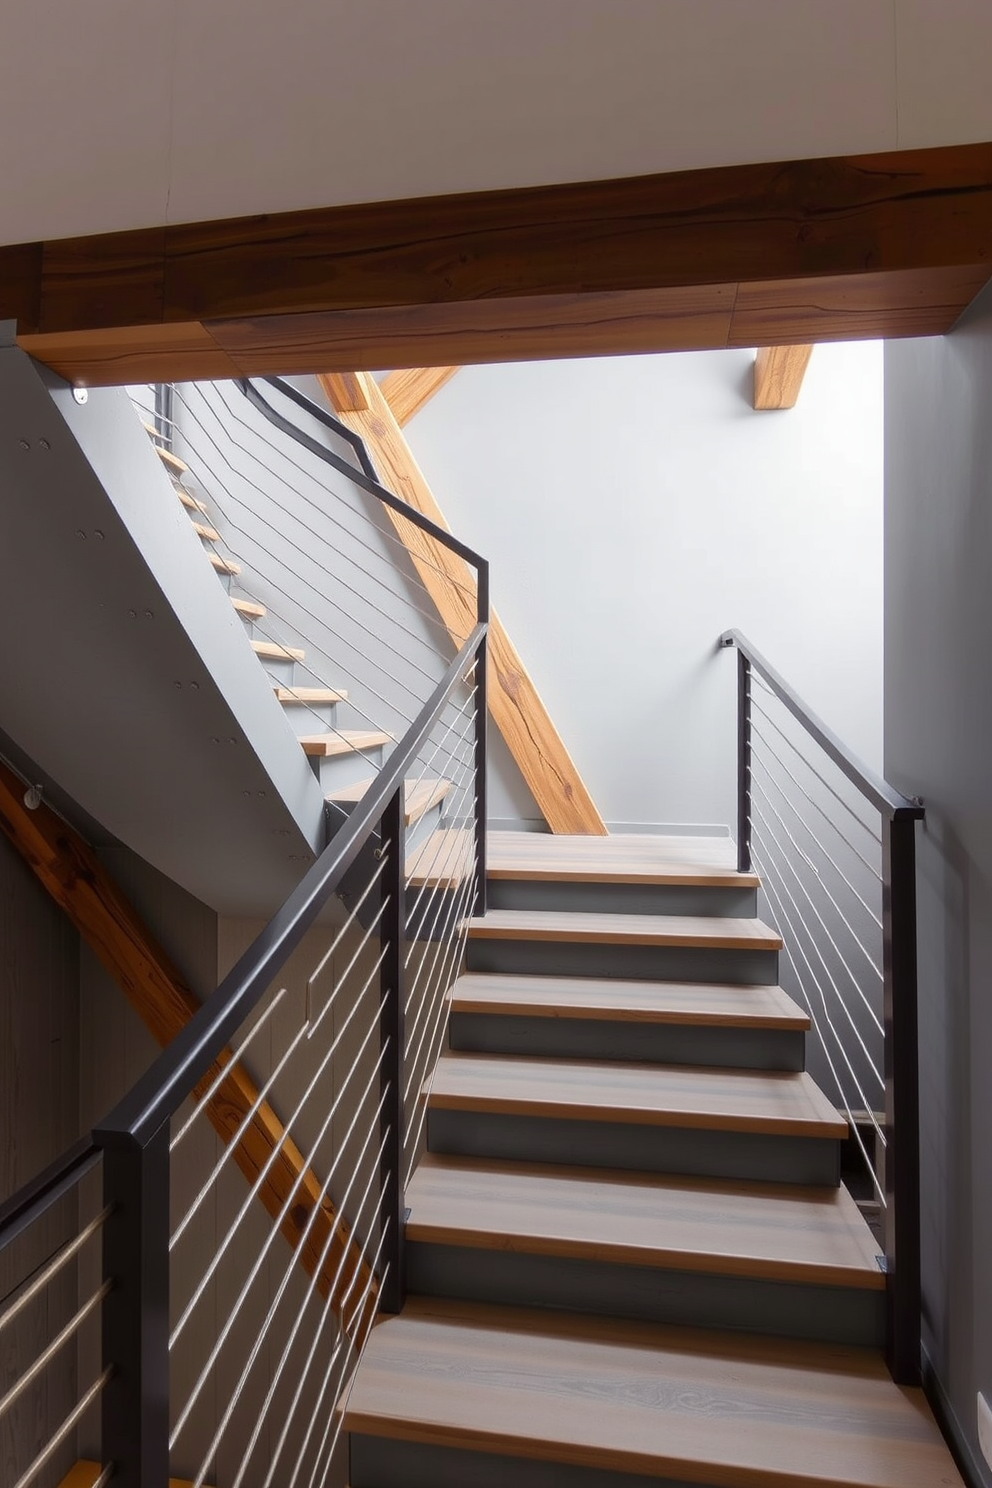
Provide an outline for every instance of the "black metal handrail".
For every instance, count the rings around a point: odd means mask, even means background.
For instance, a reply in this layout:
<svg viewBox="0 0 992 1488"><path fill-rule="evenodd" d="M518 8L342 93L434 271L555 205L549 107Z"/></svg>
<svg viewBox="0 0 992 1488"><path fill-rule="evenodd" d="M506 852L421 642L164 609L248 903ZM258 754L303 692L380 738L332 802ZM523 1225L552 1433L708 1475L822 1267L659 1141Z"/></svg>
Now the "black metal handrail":
<svg viewBox="0 0 992 1488"><path fill-rule="evenodd" d="M919 1101L915 825L926 816L922 801L902 795L856 757L739 630L729 630L720 637L719 646L738 649L738 870L751 871L753 815L762 815L753 798L754 739L759 733L753 720L753 682L755 674L856 791L861 800L879 813L881 824L881 923L882 1031L884 1050L884 1200L882 1222L887 1301L887 1359L894 1378L901 1384L918 1384L921 1364ZM770 897L766 894L773 919L777 919Z"/></svg>

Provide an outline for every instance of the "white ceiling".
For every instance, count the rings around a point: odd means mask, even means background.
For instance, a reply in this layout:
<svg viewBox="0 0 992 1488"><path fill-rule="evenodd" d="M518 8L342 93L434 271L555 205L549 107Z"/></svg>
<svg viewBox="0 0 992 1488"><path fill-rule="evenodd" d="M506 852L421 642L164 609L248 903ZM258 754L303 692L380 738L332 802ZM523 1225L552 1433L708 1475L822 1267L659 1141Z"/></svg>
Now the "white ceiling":
<svg viewBox="0 0 992 1488"><path fill-rule="evenodd" d="M625 175L722 164L992 139L992 6L985 0L363 0L350 4L311 0L0 0L0 243L346 202Z"/></svg>

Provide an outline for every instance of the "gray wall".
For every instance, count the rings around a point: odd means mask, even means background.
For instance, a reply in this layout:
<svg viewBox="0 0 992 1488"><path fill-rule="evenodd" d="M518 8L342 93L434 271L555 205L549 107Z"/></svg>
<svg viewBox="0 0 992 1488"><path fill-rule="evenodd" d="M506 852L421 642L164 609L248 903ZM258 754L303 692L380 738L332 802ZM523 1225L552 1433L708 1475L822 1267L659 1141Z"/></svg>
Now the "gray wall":
<svg viewBox="0 0 992 1488"><path fill-rule="evenodd" d="M924 1308L926 1342L938 1381L970 1445L976 1446L976 1390L992 1399L992 1086L986 1061L992 1058L992 704L988 650L992 611L992 290L987 290L950 337L893 343L886 348L885 755L887 775L899 788L925 798L928 819L920 841L919 905Z"/></svg>
<svg viewBox="0 0 992 1488"><path fill-rule="evenodd" d="M753 352L735 351L463 368L409 425L406 434L452 528L491 559L494 602L606 820L726 825L734 820L735 672L732 656L713 653L718 634L729 626L740 626L855 750L876 766L881 762L881 346L864 343L816 347L796 410L756 414L751 405ZM533 802L502 750L495 750L498 774L490 809L496 818L534 815Z"/></svg>

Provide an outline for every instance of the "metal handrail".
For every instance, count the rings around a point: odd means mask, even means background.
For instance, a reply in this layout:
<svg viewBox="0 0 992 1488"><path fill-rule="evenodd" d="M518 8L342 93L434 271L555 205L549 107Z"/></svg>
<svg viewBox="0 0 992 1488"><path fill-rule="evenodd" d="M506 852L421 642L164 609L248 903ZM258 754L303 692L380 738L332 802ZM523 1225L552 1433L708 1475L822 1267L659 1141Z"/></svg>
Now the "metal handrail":
<svg viewBox="0 0 992 1488"><path fill-rule="evenodd" d="M12 1243L79 1182L100 1161L100 1149L91 1137L87 1136L78 1141L33 1179L24 1185L0 1205L0 1253Z"/></svg>
<svg viewBox="0 0 992 1488"><path fill-rule="evenodd" d="M922 802L905 797L851 752L839 737L799 696L791 686L739 630L731 629L722 634L719 641L720 647L735 647L760 674L778 698L864 797L888 819L898 818L920 820L924 818L925 812Z"/></svg>
<svg viewBox="0 0 992 1488"><path fill-rule="evenodd" d="M738 871L751 871L753 817L764 820L752 796L755 790L768 799L754 775L753 745L765 738L753 721L753 691L755 674L880 818L882 912L879 926L881 939L883 1068L880 1074L885 1096L884 1149L884 1190L881 1194L887 1321L887 1360L894 1379L902 1385L920 1383L922 1316L920 1258L919 1110L916 878L916 823L926 817L923 802L903 796L855 756L740 631L730 629L721 635L718 647L737 649ZM817 778L856 819L861 819L777 724L783 736ZM791 961L789 937L781 924L775 923ZM771 920L778 922L773 903L767 898ZM832 937L809 899L828 940ZM833 1062L824 1041L825 1054L836 1077ZM757 842L763 853L766 845L758 831ZM856 1126L853 1131L867 1160ZM807 925L806 934L815 943L813 931ZM840 1052L851 1067L842 1043Z"/></svg>

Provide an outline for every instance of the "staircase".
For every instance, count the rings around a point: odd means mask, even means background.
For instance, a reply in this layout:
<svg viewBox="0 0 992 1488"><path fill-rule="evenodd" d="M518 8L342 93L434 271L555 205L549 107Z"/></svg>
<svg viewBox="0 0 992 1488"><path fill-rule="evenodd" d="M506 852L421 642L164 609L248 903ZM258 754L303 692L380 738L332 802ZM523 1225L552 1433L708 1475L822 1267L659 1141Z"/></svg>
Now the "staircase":
<svg viewBox="0 0 992 1488"><path fill-rule="evenodd" d="M778 935L755 918L758 878L738 871L728 839L624 837L589 839L489 833L488 914L470 923L466 969L450 990L450 1043L428 1088L428 1149L406 1192L406 1306L375 1327L342 1409L351 1444L350 1488L495 1488L511 1481L521 1488L635 1488L639 1485L864 1485L873 1488L936 1488L962 1481L919 1391L894 1385L884 1362L885 1280L873 1234L840 1179L840 1150L849 1128L803 1069L807 1017L777 985Z"/></svg>

